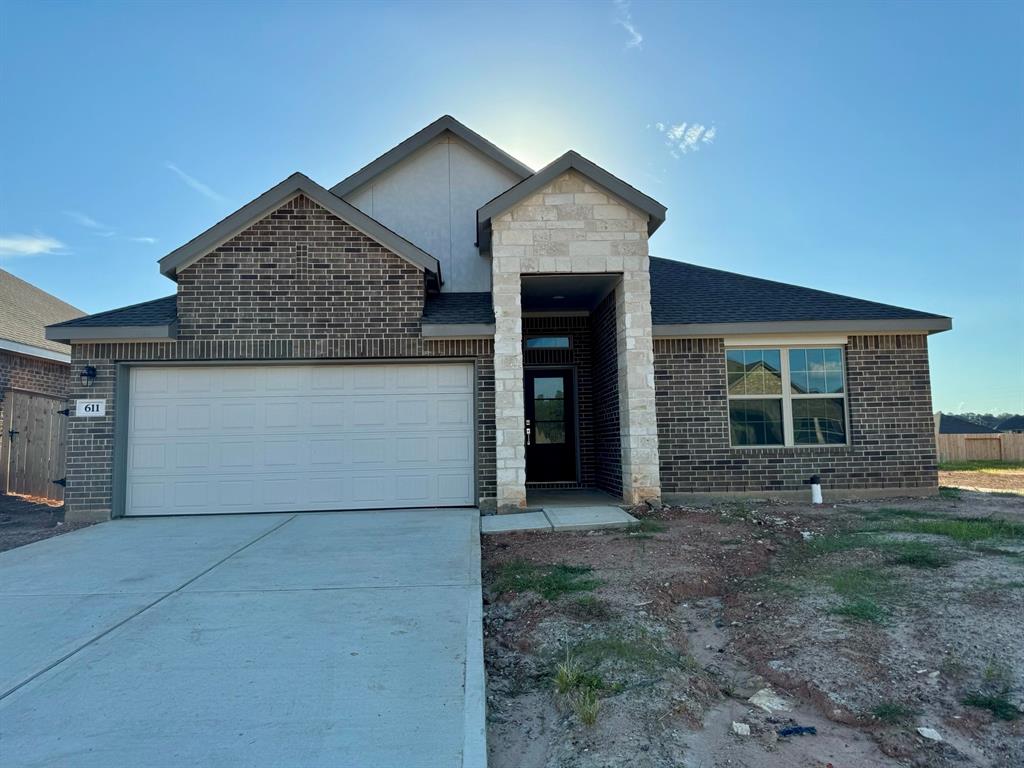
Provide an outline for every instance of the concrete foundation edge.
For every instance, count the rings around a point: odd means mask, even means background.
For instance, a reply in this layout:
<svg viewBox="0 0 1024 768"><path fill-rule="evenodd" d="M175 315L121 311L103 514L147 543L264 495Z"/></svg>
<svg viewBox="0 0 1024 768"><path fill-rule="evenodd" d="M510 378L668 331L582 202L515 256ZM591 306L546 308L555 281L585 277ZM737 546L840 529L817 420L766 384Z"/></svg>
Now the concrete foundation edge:
<svg viewBox="0 0 1024 768"><path fill-rule="evenodd" d="M689 504L719 501L731 499L761 499L791 501L805 501L810 503L811 494L808 486L808 490L794 491L771 491L751 490L747 491L662 493L662 501L666 504ZM823 500L827 502L866 500L904 497L913 498L920 498L938 495L938 486L922 487L875 488L865 489L823 489Z"/></svg>

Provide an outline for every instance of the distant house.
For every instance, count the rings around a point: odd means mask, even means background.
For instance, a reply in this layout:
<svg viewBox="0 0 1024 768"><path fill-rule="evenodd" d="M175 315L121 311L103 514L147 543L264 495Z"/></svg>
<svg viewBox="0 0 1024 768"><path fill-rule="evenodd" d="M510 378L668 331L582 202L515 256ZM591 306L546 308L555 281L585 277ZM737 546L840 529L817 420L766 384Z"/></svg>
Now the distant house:
<svg viewBox="0 0 1024 768"><path fill-rule="evenodd" d="M939 434L996 434L997 430L991 428L959 417L947 414L939 413L937 416Z"/></svg>
<svg viewBox="0 0 1024 768"><path fill-rule="evenodd" d="M1024 415L1015 415L1000 422L996 427L996 431L1003 432L1024 433Z"/></svg>
<svg viewBox="0 0 1024 768"><path fill-rule="evenodd" d="M65 417L59 412L66 408L71 357L69 344L45 338L45 326L84 316L83 311L0 269L0 425L0 492L19 493L58 500L63 498L63 487L52 482L63 478Z"/></svg>

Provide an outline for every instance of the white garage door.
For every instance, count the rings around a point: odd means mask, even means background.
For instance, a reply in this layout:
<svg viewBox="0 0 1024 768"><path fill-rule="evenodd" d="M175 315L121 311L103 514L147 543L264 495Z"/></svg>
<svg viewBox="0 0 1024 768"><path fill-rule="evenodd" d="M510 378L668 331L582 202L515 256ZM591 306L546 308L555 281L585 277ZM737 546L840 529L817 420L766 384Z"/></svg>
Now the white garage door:
<svg viewBox="0 0 1024 768"><path fill-rule="evenodd" d="M472 505L474 492L473 368L466 364L385 364L377 365L284 365L177 367L140 367L131 369L125 514L129 515L201 514Z"/></svg>

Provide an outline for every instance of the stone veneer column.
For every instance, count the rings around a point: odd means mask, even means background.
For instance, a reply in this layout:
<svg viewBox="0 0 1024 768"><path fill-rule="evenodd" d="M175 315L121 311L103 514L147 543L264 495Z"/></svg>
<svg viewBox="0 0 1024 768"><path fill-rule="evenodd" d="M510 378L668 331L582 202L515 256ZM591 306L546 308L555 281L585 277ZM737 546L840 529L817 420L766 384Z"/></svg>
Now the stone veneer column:
<svg viewBox="0 0 1024 768"><path fill-rule="evenodd" d="M622 281L616 289L618 379L624 501L631 503L660 496L658 444L655 404L647 217L571 169L543 189L492 220L492 259L495 326L495 412L497 475L497 502L499 511L512 511L525 505L525 431L522 341L521 274L621 273Z"/></svg>
<svg viewBox="0 0 1024 768"><path fill-rule="evenodd" d="M625 274L615 296L618 361L618 385L620 408L620 438L621 442L623 498L626 503L636 504L648 499L660 499L660 467L656 408L649 266L649 257L644 256L644 269Z"/></svg>
<svg viewBox="0 0 1024 768"><path fill-rule="evenodd" d="M525 478L525 426L522 337L520 260L516 254L503 251L500 255L495 253L493 261L493 298L495 317L494 353L495 385L494 402L495 420L496 500L498 511L514 511L526 505Z"/></svg>

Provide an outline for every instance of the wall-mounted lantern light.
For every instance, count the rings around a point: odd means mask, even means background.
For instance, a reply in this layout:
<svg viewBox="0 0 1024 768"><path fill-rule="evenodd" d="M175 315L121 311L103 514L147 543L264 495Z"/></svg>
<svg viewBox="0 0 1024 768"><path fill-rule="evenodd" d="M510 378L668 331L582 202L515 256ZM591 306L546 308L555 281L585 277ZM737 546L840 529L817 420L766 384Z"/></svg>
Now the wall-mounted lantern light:
<svg viewBox="0 0 1024 768"><path fill-rule="evenodd" d="M97 374L95 366L85 366L80 373L80 377L81 385L87 388L92 386Z"/></svg>

